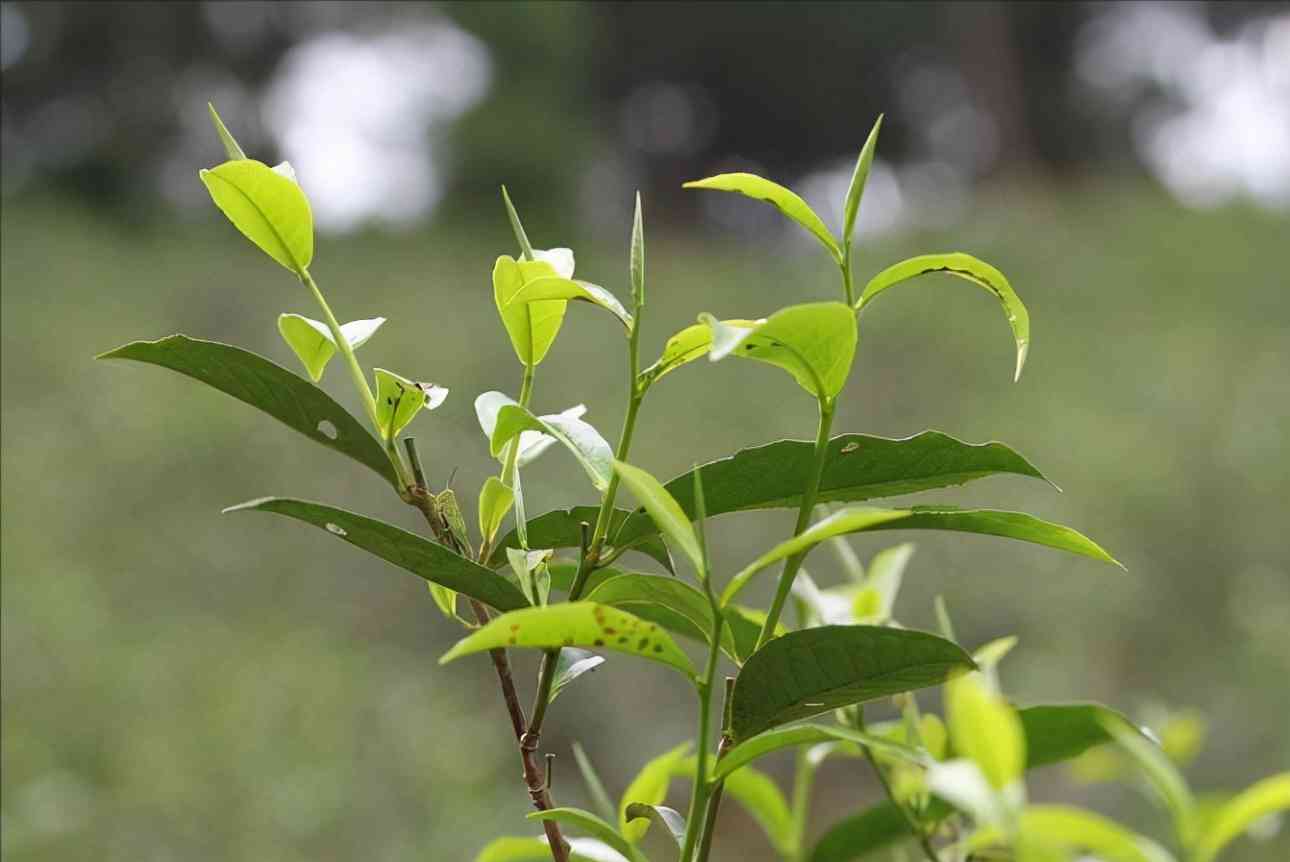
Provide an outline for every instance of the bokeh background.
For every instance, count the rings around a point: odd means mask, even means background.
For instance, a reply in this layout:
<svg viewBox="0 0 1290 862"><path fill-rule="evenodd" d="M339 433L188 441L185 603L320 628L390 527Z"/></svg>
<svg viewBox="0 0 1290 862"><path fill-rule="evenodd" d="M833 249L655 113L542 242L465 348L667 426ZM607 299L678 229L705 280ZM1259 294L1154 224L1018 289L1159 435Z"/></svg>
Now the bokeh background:
<svg viewBox="0 0 1290 862"><path fill-rule="evenodd" d="M858 279L918 251L966 249L1001 266L1027 302L1035 325L1029 367L1014 386L1009 332L991 300L952 282L892 293L864 316L858 362L835 428L903 437L931 426L969 440L1004 439L1066 489L998 478L927 498L1029 510L1088 532L1127 564L1128 574L1023 544L922 534L897 612L905 624L933 628L932 597L944 594L966 644L1019 634L1003 682L1020 701L1097 698L1148 722L1165 710L1195 710L1211 731L1188 770L1199 789L1232 789L1290 764L1290 510L1290 310L1284 254L1290 231L1290 17L1284 4L738 4L40 3L0 2L3 164L3 856L17 860L466 859L495 834L531 834L509 729L485 658L435 665L459 631L440 618L420 581L286 520L218 515L221 507L267 493L325 500L417 528L416 520L363 472L235 402L160 369L92 361L113 345L178 332L236 343L296 367L273 322L282 310L312 314L310 297L217 215L195 173L224 159L204 107L212 99L247 151L267 162L291 159L313 204L319 231L314 272L342 319L385 315L390 322L359 357L453 389L446 406L414 424L433 477L470 499L492 466L470 404L481 390L517 390L520 373L490 300L491 260L515 249L497 190L506 181L538 246L573 246L581 275L625 295L632 191L644 194L649 257L644 356L701 311L755 318L787 303L833 296L835 274L808 236L751 200L681 191L683 180L743 168L792 184L834 225L855 154L879 111L887 117L861 217ZM745 446L813 434L813 404L787 377L753 364L694 365L660 383L647 402L632 459L663 477ZM616 794L644 760L691 734L693 700L665 670L614 657L558 701L544 742L560 756L555 795L585 805L568 746L579 737ZM626 361L609 318L578 306L538 376L535 406L550 411L585 401L592 422L613 439L621 418ZM1032 796L1086 802L1149 830L1163 823L1132 791L1084 786L1053 769L1033 777ZM729 570L791 528L791 512L728 517L713 526L716 560ZM812 830L876 797L871 778L842 761L824 768ZM553 450L525 481L535 512L590 499L580 472ZM727 805L721 859L771 858L753 823ZM1285 859L1286 843L1239 846L1232 859ZM810 567L822 583L841 577L823 552ZM334 370L323 385L352 406L344 375ZM854 543L865 557L893 541L880 534ZM516 656L527 693L534 657Z"/></svg>

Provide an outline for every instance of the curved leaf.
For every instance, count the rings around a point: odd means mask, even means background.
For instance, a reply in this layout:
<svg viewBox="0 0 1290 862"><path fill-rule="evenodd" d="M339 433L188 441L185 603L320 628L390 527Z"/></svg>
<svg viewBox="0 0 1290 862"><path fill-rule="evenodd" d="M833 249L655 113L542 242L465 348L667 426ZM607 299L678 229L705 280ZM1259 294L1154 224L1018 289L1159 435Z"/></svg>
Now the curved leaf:
<svg viewBox="0 0 1290 862"><path fill-rule="evenodd" d="M931 429L907 438L893 439L859 434L840 435L829 442L821 477L818 502L853 502L963 484L990 475L1013 474L1048 481L1027 459L1000 442L971 444ZM806 441L784 440L746 449L696 468L701 473L708 517L732 512L770 508L798 508L814 458L814 443ZM689 471L667 482L664 487L690 518L694 518L693 471ZM638 510L616 535L619 542L657 531L650 517Z"/></svg>
<svg viewBox="0 0 1290 862"><path fill-rule="evenodd" d="M834 824L817 842L807 858L809 862L849 862L903 839L915 837L909 826L905 816L893 802L884 801L857 814L849 816Z"/></svg>
<svg viewBox="0 0 1290 862"><path fill-rule="evenodd" d="M800 196L781 185L752 174L739 172L718 175L701 180L684 183L683 188L716 190L740 193L752 198L770 203L817 238L835 260L840 260L841 252L836 241L820 218Z"/></svg>
<svg viewBox="0 0 1290 862"><path fill-rule="evenodd" d="M652 805L641 803L629 803L626 809L625 813L629 823L634 820L645 819L658 823L671 835L678 848L682 848L685 842L686 824L684 816L674 809L659 805Z"/></svg>
<svg viewBox="0 0 1290 862"><path fill-rule="evenodd" d="M813 525L798 536L776 546L732 578L722 595L722 602L728 601L766 566L799 552L808 550L818 543L834 536L879 529L928 529L966 532L1004 537L1046 546L1122 566L1102 548L1083 535L1067 527L1042 520L1024 513L989 510L960 509L952 507L917 506L902 510L855 506L842 509Z"/></svg>
<svg viewBox="0 0 1290 862"><path fill-rule="evenodd" d="M552 820L572 826L603 842L627 858L635 860L641 858L638 852L608 823L589 811L571 807L558 807L550 809L535 811L528 814L526 819L543 821Z"/></svg>
<svg viewBox="0 0 1290 862"><path fill-rule="evenodd" d="M1017 710L1026 740L1026 763L1028 770L1071 759L1096 746L1114 741L1106 729L1107 722L1117 722L1125 728L1140 733L1126 717L1112 709L1095 703L1040 704Z"/></svg>
<svg viewBox="0 0 1290 862"><path fill-rule="evenodd" d="M954 674L974 667L971 657L958 646L935 635L911 630L869 626L827 626L788 633L771 640L749 658L736 678L731 707L731 733L738 742L772 727L841 707L944 682Z"/></svg>
<svg viewBox="0 0 1290 862"><path fill-rule="evenodd" d="M258 161L243 159L226 162L212 169L199 171L199 176L217 206L243 235L283 266L302 277L312 260L314 247L312 214L306 197L297 183Z"/></svg>
<svg viewBox="0 0 1290 862"><path fill-rule="evenodd" d="M1095 858L1109 862L1150 862L1154 857L1143 850L1143 839L1108 818L1090 811L1063 805L1030 805L1019 815L1018 832L1020 842L1025 846L1036 845L1040 848L1064 851L1090 850ZM974 834L967 843L968 852L1005 843L1007 838L999 827L989 827Z"/></svg>
<svg viewBox="0 0 1290 862"><path fill-rule="evenodd" d="M449 393L447 388L429 382L415 382L385 369L375 368L373 372L376 382L376 412L381 434L392 440L412 421L422 409L435 410L441 405Z"/></svg>
<svg viewBox="0 0 1290 862"><path fill-rule="evenodd" d="M712 346L708 357L714 362L730 355L766 362L788 371L801 386L820 400L835 398L844 387L850 372L857 341L856 313L844 303L822 302L791 306L777 311L764 321L750 327L723 323L708 315L701 315L699 319L712 329Z"/></svg>
<svg viewBox="0 0 1290 862"><path fill-rule="evenodd" d="M707 355L712 345L712 330L707 323L697 323L683 329L667 340L660 358L652 365L641 373L642 378L650 385L666 374L686 364ZM744 319L729 319L720 321L723 325L735 327L755 327L760 321Z"/></svg>
<svg viewBox="0 0 1290 862"><path fill-rule="evenodd" d="M577 459L597 489L603 493L607 489L613 473L613 449L591 425L572 415L558 414L539 417L517 404L506 404L497 412L495 429L491 438L490 451L494 457L500 456L509 441L524 431L534 431L549 435L563 444Z"/></svg>
<svg viewBox="0 0 1290 862"><path fill-rule="evenodd" d="M530 544L535 547L548 548L578 548L581 541L581 524L594 525L599 511L597 507L580 506L565 510L554 510L527 521L527 529ZM633 550L651 557L669 572L675 571L666 543L657 535L641 535L614 543L619 547L630 545ZM501 541L489 561L489 565L496 566L506 563L505 548L519 547L518 534L512 530ZM611 519L610 536L633 514L623 509L615 509ZM644 516L652 527L653 521Z"/></svg>
<svg viewBox="0 0 1290 862"><path fill-rule="evenodd" d="M570 301L574 300L587 302L598 306L614 315L627 330L631 328L632 316L612 293L603 287L583 281L553 276L533 279L512 295L507 304L507 308L534 302L558 300Z"/></svg>
<svg viewBox="0 0 1290 862"><path fill-rule="evenodd" d="M1197 862L1209 862L1216 857L1223 848L1242 834L1256 821L1275 812L1290 810L1290 772L1284 772L1264 779L1245 789L1223 805L1216 813L1198 842L1196 852Z"/></svg>
<svg viewBox="0 0 1290 862"><path fill-rule="evenodd" d="M685 553L700 578L706 580L707 576L703 554L698 537L689 518L676 501L651 474L635 466L615 460L612 466L622 482L640 502L661 532Z"/></svg>
<svg viewBox="0 0 1290 862"><path fill-rule="evenodd" d="M691 745L688 741L648 761L625 791L619 804L619 830L631 843L638 843L651 825L649 820L634 820L628 816L628 809L633 804L658 805L665 799L670 779L684 761Z"/></svg>
<svg viewBox="0 0 1290 862"><path fill-rule="evenodd" d="M579 677L595 670L606 661L603 657L582 649L567 647L561 649L558 657L550 695L549 702L554 702L562 690Z"/></svg>
<svg viewBox="0 0 1290 862"><path fill-rule="evenodd" d="M834 725L802 724L788 727L770 729L749 738L729 749L716 765L712 776L712 780L720 780L756 759L782 749L826 742L845 741L872 748L894 757L916 764L923 764L926 760L926 755L916 749L880 736Z"/></svg>
<svg viewBox="0 0 1290 862"><path fill-rule="evenodd" d="M337 349L331 332L326 324L297 314L281 314L278 319L278 329L283 338L300 360L315 383L320 380L327 364L335 354ZM341 332L352 349L356 349L367 341L385 321L384 317L352 321L341 326Z"/></svg>
<svg viewBox="0 0 1290 862"><path fill-rule="evenodd" d="M514 610L496 618L453 646L439 661L444 664L462 656L496 648L517 647L548 649L563 647L579 647L611 650L647 659L673 667L693 679L696 673L691 661L676 645L670 636L657 625L615 608L585 601Z"/></svg>
<svg viewBox="0 0 1290 862"><path fill-rule="evenodd" d="M519 360L526 365L535 366L542 361L560 331L567 304L566 300L555 300L511 305L511 300L528 282L541 278L554 277L557 273L551 264L540 260L518 262L509 256L504 255L497 258L492 275L495 303Z"/></svg>
<svg viewBox="0 0 1290 862"><path fill-rule="evenodd" d="M396 487L398 482L388 458L377 440L339 404L319 388L273 362L243 349L216 342L194 339L181 335L174 335L155 341L136 341L100 355L98 359L128 359L164 367L193 378L257 408L316 442L350 457L373 470Z"/></svg>
<svg viewBox="0 0 1290 862"><path fill-rule="evenodd" d="M857 217L862 196L871 167L883 118L880 114L874 124L859 154L844 203L844 225L842 235L843 244L849 246Z"/></svg>
<svg viewBox="0 0 1290 862"><path fill-rule="evenodd" d="M322 504L286 498L262 498L227 508L224 512L261 511L284 515L324 529L328 533L427 580L476 599L502 612L527 607L528 603L518 588L496 573L458 555L444 546L380 521Z"/></svg>
<svg viewBox="0 0 1290 862"><path fill-rule="evenodd" d="M924 274L942 272L967 280L995 296L1002 305L1016 342L1016 364L1014 380L1019 379L1027 355L1030 339L1028 311L1004 275L995 267L968 254L956 253L922 255L902 261L884 270L869 281L857 302L857 309L862 309L877 295L891 287Z"/></svg>

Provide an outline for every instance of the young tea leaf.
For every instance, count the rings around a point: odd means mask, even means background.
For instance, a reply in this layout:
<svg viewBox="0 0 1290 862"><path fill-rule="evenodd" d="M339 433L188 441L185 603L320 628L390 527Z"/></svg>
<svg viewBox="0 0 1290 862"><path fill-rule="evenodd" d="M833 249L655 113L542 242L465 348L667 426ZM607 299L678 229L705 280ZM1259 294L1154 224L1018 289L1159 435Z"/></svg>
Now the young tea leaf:
<svg viewBox="0 0 1290 862"><path fill-rule="evenodd" d="M979 674L966 674L948 682L946 688L948 726L955 751L976 763L994 788L1001 792L1022 776L1026 763L1025 737L1022 724L1014 709L1001 697L990 690Z"/></svg>
<svg viewBox="0 0 1290 862"><path fill-rule="evenodd" d="M730 173L685 183L683 188L717 190L739 193L771 204L818 239L835 261L841 261L841 251L825 224L801 197L781 185L749 173Z"/></svg>
<svg viewBox="0 0 1290 862"><path fill-rule="evenodd" d="M283 338L300 360L313 381L320 381L326 366L337 350L331 331L326 324L297 314L281 314L278 319L278 329ZM367 341L386 320L383 318L352 321L341 326L341 332L352 349L356 349Z"/></svg>
<svg viewBox="0 0 1290 862"><path fill-rule="evenodd" d="M244 160L248 157L226 127L212 103L208 102L208 110L210 118L229 160Z"/></svg>
<svg viewBox="0 0 1290 862"><path fill-rule="evenodd" d="M520 363L534 367L542 361L557 336L563 321L567 305L566 300L551 300L511 305L511 299L531 281L558 276L555 270L547 261L517 261L504 255L497 258L492 275L495 303Z"/></svg>
<svg viewBox="0 0 1290 862"><path fill-rule="evenodd" d="M669 338L659 359L640 374L650 385L663 376L688 363L707 355L712 345L712 329L707 323L697 323L682 330ZM759 321L740 319L728 319L720 322L726 326L750 328L757 325Z"/></svg>
<svg viewBox="0 0 1290 862"><path fill-rule="evenodd" d="M643 233L643 222L641 198L638 190L635 197L635 204L630 251L630 263L629 268L635 307L640 308L645 305L645 249Z"/></svg>
<svg viewBox="0 0 1290 862"><path fill-rule="evenodd" d="M860 152L844 203L844 225L841 239L845 247L850 245L863 193L871 167L882 122L883 116L879 115Z"/></svg>
<svg viewBox="0 0 1290 862"><path fill-rule="evenodd" d="M547 548L578 548L581 541L581 523L595 524L598 514L598 507L584 506L548 512L527 521L529 541L532 546ZM657 534L636 537L619 543L658 562L667 572L674 572L674 565L665 542ZM519 538L516 531L511 531L500 542L488 564L494 566L506 563L504 549L508 547L519 547ZM632 513L621 509L614 509L608 534L613 535ZM654 524L648 517L641 513L649 523Z"/></svg>
<svg viewBox="0 0 1290 862"><path fill-rule="evenodd" d="M433 410L441 405L449 393L447 388L431 383L415 382L384 369L375 368L377 417L380 433L387 439L394 439L422 409Z"/></svg>
<svg viewBox="0 0 1290 862"><path fill-rule="evenodd" d="M538 417L517 404L504 404L497 412L490 450L494 457L501 455L510 440L525 431L535 431L549 435L563 444L577 459L597 489L603 493L608 487L613 471L613 450L600 434L589 424L570 415L560 414Z"/></svg>
<svg viewBox="0 0 1290 862"><path fill-rule="evenodd" d="M246 159L226 162L214 168L200 171L199 175L215 203L240 232L281 265L302 277L312 260L314 247L312 214L306 197L298 184L258 161Z"/></svg>
<svg viewBox="0 0 1290 862"><path fill-rule="evenodd" d="M705 643L709 642L713 625L711 608L705 595L697 589L682 581L672 577L639 573L619 573L600 582L585 594L586 600L625 609L642 618L658 624L672 632ZM721 648L735 663L742 661L736 650L732 626L723 627ZM739 618L752 631L746 632L755 640L760 627Z"/></svg>
<svg viewBox="0 0 1290 862"><path fill-rule="evenodd" d="M605 662L605 658L589 651L571 647L561 648L558 657L550 695L550 702L553 702L566 687L579 677L596 669Z"/></svg>
<svg viewBox="0 0 1290 862"><path fill-rule="evenodd" d="M528 813L528 819L542 821L551 820L567 824L584 832L607 845L630 860L641 860L639 853L608 823L590 812L580 809L568 807L560 807Z"/></svg>
<svg viewBox="0 0 1290 862"><path fill-rule="evenodd" d="M788 633L771 640L747 660L736 679L731 708L731 733L738 742L773 727L841 707L945 682L951 676L974 667L971 658L958 646L934 635L911 630L869 626L827 626Z"/></svg>
<svg viewBox="0 0 1290 862"><path fill-rule="evenodd" d="M748 767L729 774L724 779L724 792L739 803L758 823L781 857L790 858L794 857L798 839L796 825L788 804L775 782L768 775ZM677 774L692 778L696 765L696 758L692 756L678 763ZM716 767L716 757L710 757L709 774L713 773Z"/></svg>
<svg viewBox="0 0 1290 862"><path fill-rule="evenodd" d="M758 734L734 746L718 761L712 774L712 780L720 780L756 759L785 748L841 741L871 748L892 758L918 765L926 763L926 755L916 749L871 733L866 733L839 726L815 724L800 724L788 727L778 727Z"/></svg>
<svg viewBox="0 0 1290 862"><path fill-rule="evenodd" d="M698 537L689 519L676 502L657 480L646 471L621 461L614 461L614 468L620 479L639 501L665 536L673 541L689 558L700 579L706 579L707 574Z"/></svg>
<svg viewBox="0 0 1290 862"><path fill-rule="evenodd" d="M688 741L646 763L625 791L619 804L619 830L631 843L638 843L649 829L650 821L633 819L628 816L628 808L633 804L658 805L664 801L670 780L688 754L691 745Z"/></svg>
<svg viewBox="0 0 1290 862"><path fill-rule="evenodd" d="M1232 841L1239 837L1257 821L1277 812L1290 810L1290 772L1284 772L1264 779L1247 788L1225 803L1209 821L1196 846L1196 859L1200 862L1211 862Z"/></svg>
<svg viewBox="0 0 1290 862"><path fill-rule="evenodd" d="M969 853L1010 842L1031 851L1054 850L1059 852L1059 858L1071 858L1066 854L1081 850L1090 851L1096 859L1108 862L1149 862L1162 858L1144 851L1144 839L1109 819L1093 812L1062 805L1030 805L1020 814L1016 841L1009 842L1006 833L999 826L979 830L967 843Z"/></svg>
<svg viewBox="0 0 1290 862"><path fill-rule="evenodd" d="M559 277L540 277L527 282L508 301L507 307L520 306L531 303L557 300L570 301L583 301L600 307L614 315L625 328L630 330L632 323L632 316L612 293L603 287L583 281Z"/></svg>
<svg viewBox="0 0 1290 862"><path fill-rule="evenodd" d="M639 819L646 819L660 824L671 836L679 849L684 846L686 831L686 824L684 816L674 809L659 805L650 805L642 803L630 803L627 807L625 813L629 823Z"/></svg>
<svg viewBox="0 0 1290 862"><path fill-rule="evenodd" d="M514 503L514 491L495 476L489 476L481 489L478 504L478 517L482 545L491 544L502 522Z"/></svg>

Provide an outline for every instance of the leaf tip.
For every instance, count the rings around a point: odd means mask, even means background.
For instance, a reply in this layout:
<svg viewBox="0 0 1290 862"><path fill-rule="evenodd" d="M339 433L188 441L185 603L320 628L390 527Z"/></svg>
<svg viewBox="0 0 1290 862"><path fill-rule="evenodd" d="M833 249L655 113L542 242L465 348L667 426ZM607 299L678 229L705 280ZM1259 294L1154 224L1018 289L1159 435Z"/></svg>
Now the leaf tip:
<svg viewBox="0 0 1290 862"><path fill-rule="evenodd" d="M1029 345L1029 341L1019 341L1017 347L1016 363L1014 377L1014 383L1019 381L1021 375L1023 370L1028 353Z"/></svg>
<svg viewBox="0 0 1290 862"><path fill-rule="evenodd" d="M221 510L221 514L227 514L240 511L257 509L275 498L267 497L257 498L227 507Z"/></svg>

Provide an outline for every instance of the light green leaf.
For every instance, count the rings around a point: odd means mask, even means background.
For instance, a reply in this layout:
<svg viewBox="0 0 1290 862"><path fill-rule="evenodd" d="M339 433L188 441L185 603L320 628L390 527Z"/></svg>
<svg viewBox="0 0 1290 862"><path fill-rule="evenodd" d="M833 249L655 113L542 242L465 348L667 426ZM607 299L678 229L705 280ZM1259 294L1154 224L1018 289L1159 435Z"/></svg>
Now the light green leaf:
<svg viewBox="0 0 1290 862"><path fill-rule="evenodd" d="M1196 801L1185 779L1160 747L1141 733L1112 718L1104 718L1103 724L1106 731L1136 764L1173 817L1175 831L1184 843L1188 843L1196 812Z"/></svg>
<svg viewBox="0 0 1290 862"><path fill-rule="evenodd" d="M743 741L769 728L841 707L941 683L957 673L974 666L970 657L959 646L933 635L912 630L870 626L827 626L788 633L769 641L747 660L737 677L732 698L731 729L735 741Z"/></svg>
<svg viewBox="0 0 1290 862"><path fill-rule="evenodd" d="M313 525L342 540L423 578L476 599L501 611L507 611L529 607L521 591L500 575L458 555L444 546L391 525L350 512L321 504L285 498L262 498L224 509L225 513L239 511L262 511L284 515Z"/></svg>
<svg viewBox="0 0 1290 862"><path fill-rule="evenodd" d="M725 793L739 803L759 824L779 854L785 857L792 856L798 841L795 823L786 800L776 784L765 774L749 767L727 776L725 780Z"/></svg>
<svg viewBox="0 0 1290 862"><path fill-rule="evenodd" d="M523 287L513 294L507 304L507 308L516 307L531 303L558 300L570 301L574 300L587 302L599 306L614 315L629 330L632 323L632 316L612 293L603 287L583 281L552 276L537 278L525 283Z"/></svg>
<svg viewBox="0 0 1290 862"><path fill-rule="evenodd" d="M654 758L645 765L626 789L619 804L619 830L631 843L638 843L644 836L650 825L650 820L632 820L628 815L628 808L633 804L658 805L664 801L670 780L688 754L691 745L688 741Z"/></svg>
<svg viewBox="0 0 1290 862"><path fill-rule="evenodd" d="M901 585L904 571L916 548L912 543L904 543L880 551L872 559L860 593L854 601L856 622L882 623L891 619L895 601Z"/></svg>
<svg viewBox="0 0 1290 862"><path fill-rule="evenodd" d="M506 186L502 185L501 190L505 208L522 255L525 259L533 260L535 256L534 251L523 227L518 213L511 200Z"/></svg>
<svg viewBox="0 0 1290 862"><path fill-rule="evenodd" d="M687 656L676 645L670 636L658 626L618 609L585 601L515 610L499 616L452 647L439 661L444 664L462 656L497 648L515 647L549 649L572 646L612 650L662 663L681 671L693 680L695 669Z"/></svg>
<svg viewBox="0 0 1290 862"><path fill-rule="evenodd" d="M814 724L801 724L788 727L779 727L762 732L735 745L717 762L712 776L712 780L720 780L756 759L785 748L841 741L869 747L893 758L904 760L912 764L925 764L927 757L918 750L875 734L862 732L839 726Z"/></svg>
<svg viewBox="0 0 1290 862"><path fill-rule="evenodd" d="M588 811L570 807L559 807L531 812L526 816L530 820L552 820L572 826L601 841L626 857L635 860L641 858L638 852L610 824Z"/></svg>
<svg viewBox="0 0 1290 862"><path fill-rule="evenodd" d="M717 361L729 355L766 362L788 371L801 386L821 400L829 400L837 396L844 387L849 375L857 341L855 313L845 303L823 302L791 306L776 312L763 322L751 327L723 323L708 315L701 315L700 320L712 329L712 346L708 358Z"/></svg>
<svg viewBox="0 0 1290 862"><path fill-rule="evenodd" d="M510 305L513 297L531 281L557 276L555 269L545 261L517 261L504 255L497 258L493 272L494 300L518 358L524 365L535 366L542 361L557 336L563 320L567 304L563 299Z"/></svg>
<svg viewBox="0 0 1290 862"><path fill-rule="evenodd" d="M481 489L478 504L478 518L482 545L491 544L502 522L514 503L514 491L495 476L489 476Z"/></svg>
<svg viewBox="0 0 1290 862"><path fill-rule="evenodd" d="M208 110L210 118L229 160L244 160L248 157L226 127L212 103L208 102Z"/></svg>
<svg viewBox="0 0 1290 862"><path fill-rule="evenodd" d="M900 840L914 837L905 816L895 804L885 801L835 823L818 841L807 858L808 862L850 862L872 852L888 846Z"/></svg>
<svg viewBox="0 0 1290 862"><path fill-rule="evenodd" d="M497 411L495 427L491 440L490 451L494 457L500 456L509 441L524 431L534 431L547 434L559 441L571 452L583 467L595 487L603 493L608 487L613 471L613 451L605 440L591 425L571 415L561 414L538 417L517 404L505 404Z"/></svg>
<svg viewBox="0 0 1290 862"><path fill-rule="evenodd" d="M545 605L550 585L550 577L544 565L553 552L549 550L538 550L526 551L519 549L506 549L509 563L529 603L536 606Z"/></svg>
<svg viewBox="0 0 1290 862"><path fill-rule="evenodd" d="M549 701L553 702L566 687L579 677L596 669L605 662L605 658L589 651L570 647L561 649L558 656Z"/></svg>
<svg viewBox="0 0 1290 862"><path fill-rule="evenodd" d="M1000 696L991 691L979 674L966 674L948 682L946 686L947 718L950 735L955 751L975 761L994 789L1003 791L1022 776L1026 763L1026 741L1022 724L1014 709Z"/></svg>
<svg viewBox="0 0 1290 862"><path fill-rule="evenodd" d="M1018 843L1022 845L1030 844L1061 851L1063 857L1067 853L1080 850L1089 851L1096 858L1105 862L1151 862L1155 857L1144 851L1145 840L1111 820L1093 812L1065 805L1029 805L1020 815L1018 826ZM998 827L988 827L975 833L965 846L970 852L1007 843L1006 834Z"/></svg>
<svg viewBox="0 0 1290 862"><path fill-rule="evenodd" d="M217 206L241 233L280 264L302 277L312 260L314 247L312 214L306 197L298 184L258 161L245 159L226 162L212 169L200 171L199 176Z"/></svg>
<svg viewBox="0 0 1290 862"><path fill-rule="evenodd" d="M652 365L643 371L641 375L650 385L661 377L682 366L707 355L712 345L712 330L707 323L696 323L678 332L666 342L661 357ZM738 327L755 327L760 321L741 319L729 319L720 322L724 325Z"/></svg>
<svg viewBox="0 0 1290 862"><path fill-rule="evenodd" d="M295 314L281 314L278 319L278 329L283 338L301 361L314 382L321 380L325 367L337 350L331 331L326 324ZM352 349L356 349L367 341L385 321L384 317L352 321L341 326L341 331Z"/></svg>
<svg viewBox="0 0 1290 862"><path fill-rule="evenodd" d="M1232 841L1239 837L1257 821L1276 812L1290 810L1290 772L1284 772L1264 779L1249 787L1224 804L1214 816L1196 846L1196 859L1200 862L1210 862Z"/></svg>
<svg viewBox="0 0 1290 862"><path fill-rule="evenodd" d="M398 482L388 458L375 438L339 404L320 389L282 367L249 351L220 343L174 335L155 341L136 341L100 355L98 359L128 359L168 368L204 383L262 411L314 441L350 457L371 469L397 487Z"/></svg>
<svg viewBox="0 0 1290 862"><path fill-rule="evenodd" d="M431 383L415 382L384 369L375 368L377 417L380 433L387 439L394 439L422 409L433 410L442 404L449 392L447 388Z"/></svg>
<svg viewBox="0 0 1290 862"><path fill-rule="evenodd" d="M491 842L475 857L474 862L548 862L552 858L551 851L545 837L501 837ZM570 862L614 862L619 859L627 859L631 862L645 862L631 857L624 857L604 842L589 838L577 838L569 841L571 847Z"/></svg>
<svg viewBox="0 0 1290 862"><path fill-rule="evenodd" d="M931 763L926 772L926 785L931 792L956 808L966 813L980 826L991 826L1012 821L1018 808L1024 804L1024 785L1014 784L1007 793L1000 792L991 783L981 768L975 761L963 757L944 762Z"/></svg>
<svg viewBox="0 0 1290 862"><path fill-rule="evenodd" d="M578 741L573 741L572 746L573 755L593 802L603 818L612 819L616 817L616 810L600 778L586 753Z"/></svg>
<svg viewBox="0 0 1290 862"><path fill-rule="evenodd" d="M700 579L706 579L703 556L698 537L688 517L675 500L653 476L641 469L621 461L613 461L613 467L623 484L632 492L665 536L679 546L690 560Z"/></svg>
<svg viewBox="0 0 1290 862"><path fill-rule="evenodd" d="M630 278L632 286L634 301L637 308L643 307L645 303L645 247L643 233L643 220L641 198L638 190L635 197L635 204L630 251Z"/></svg>
<svg viewBox="0 0 1290 862"><path fill-rule="evenodd" d="M882 122L884 117L879 114L862 148L846 195L844 207L844 223L842 239L844 245L850 244L863 193L871 167Z"/></svg>
<svg viewBox="0 0 1290 862"><path fill-rule="evenodd" d="M923 274L942 272L967 280L995 296L1002 305L1016 342L1016 364L1014 380L1019 378L1026 359L1030 340L1029 317L1026 308L1006 278L998 269L968 254L956 253L923 255L905 260L887 268L870 280L857 303L857 309L861 310L880 293L896 285Z"/></svg>
<svg viewBox="0 0 1290 862"><path fill-rule="evenodd" d="M544 262L551 266L556 276L563 279L572 279L575 269L575 259L573 251L569 248L560 247L546 250L533 250L533 260Z"/></svg>
<svg viewBox="0 0 1290 862"><path fill-rule="evenodd" d="M770 203L817 238L835 260L841 260L841 252L836 241L818 215L795 193L780 185L750 173L730 173L685 183L684 188L717 190L740 193L752 198Z"/></svg>
<svg viewBox="0 0 1290 862"><path fill-rule="evenodd" d="M627 807L625 812L629 822L640 819L646 819L660 824L672 837L678 848L682 848L685 842L686 824L684 816L674 809L659 805L650 805L642 803L630 803Z"/></svg>

